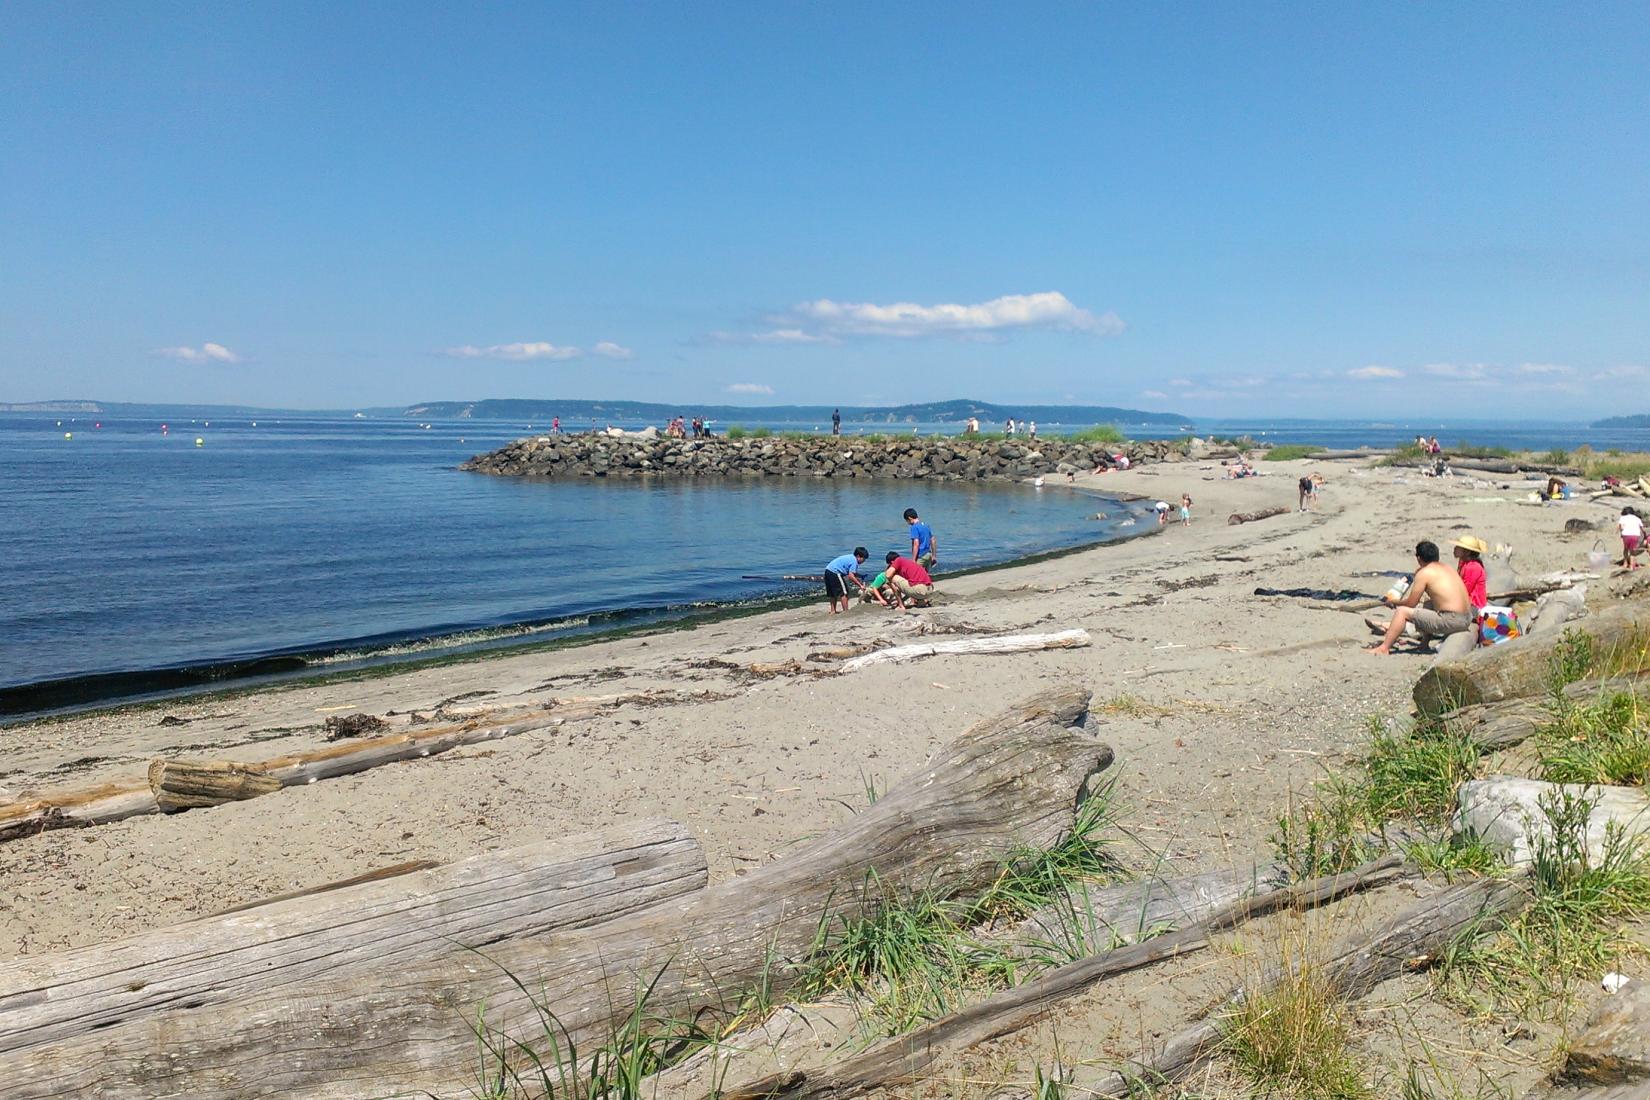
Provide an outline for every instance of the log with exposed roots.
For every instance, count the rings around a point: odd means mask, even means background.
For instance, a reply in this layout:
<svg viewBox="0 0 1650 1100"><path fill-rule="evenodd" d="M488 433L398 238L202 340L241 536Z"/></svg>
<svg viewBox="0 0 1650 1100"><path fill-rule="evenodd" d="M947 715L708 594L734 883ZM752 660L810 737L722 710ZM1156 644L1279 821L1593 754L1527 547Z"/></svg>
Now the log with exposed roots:
<svg viewBox="0 0 1650 1100"><path fill-rule="evenodd" d="M1070 688L1044 693L977 725L852 820L755 872L596 926L505 940L480 955L464 953L336 978L320 976L294 988L244 996L226 1004L154 1014L55 1043L0 1056L8 1100L95 1094L104 1098L363 1097L409 1092L453 1093L497 1081L502 1061L530 1073L530 1057L554 1062L571 1050L595 1050L645 996L649 1016L686 1017L727 1008L759 981L782 993L822 927L837 915L857 915L892 897L930 891L969 898L990 885L1005 860L1029 847L1047 849L1069 831L1092 778L1111 763L1111 751L1083 729L1090 693Z"/></svg>

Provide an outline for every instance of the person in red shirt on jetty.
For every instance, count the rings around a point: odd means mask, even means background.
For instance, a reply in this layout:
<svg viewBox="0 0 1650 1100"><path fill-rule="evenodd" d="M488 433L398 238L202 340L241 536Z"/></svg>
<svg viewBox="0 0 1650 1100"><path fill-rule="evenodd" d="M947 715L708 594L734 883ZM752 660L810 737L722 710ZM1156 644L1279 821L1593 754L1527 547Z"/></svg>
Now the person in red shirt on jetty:
<svg viewBox="0 0 1650 1100"><path fill-rule="evenodd" d="M904 614L908 611L907 599L917 606L925 606L934 591L934 586L931 576L922 566L913 560L902 557L895 552L889 552L886 556L886 573L896 601Z"/></svg>
<svg viewBox="0 0 1650 1100"><path fill-rule="evenodd" d="M1484 541L1472 536L1466 536L1452 542L1453 553L1458 565L1458 572L1467 589L1470 602L1475 612L1481 612L1488 602L1486 573L1481 556L1490 549Z"/></svg>

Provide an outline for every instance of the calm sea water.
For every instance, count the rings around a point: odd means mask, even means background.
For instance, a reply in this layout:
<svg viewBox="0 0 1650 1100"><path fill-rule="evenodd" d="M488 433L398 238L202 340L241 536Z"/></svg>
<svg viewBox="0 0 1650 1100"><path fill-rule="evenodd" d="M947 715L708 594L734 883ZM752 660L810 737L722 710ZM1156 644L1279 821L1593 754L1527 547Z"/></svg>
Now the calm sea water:
<svg viewBox="0 0 1650 1100"><path fill-rule="evenodd" d="M1095 522L1096 499L1066 489L781 479L702 482L532 481L459 473L457 462L523 434L526 425L452 421L425 429L405 422L302 419L173 422L79 418L0 416L0 504L7 564L0 576L0 715L224 682L527 640L813 590L779 575L820 572L826 560L861 543L874 553L908 546L901 511L915 505L938 532L943 567L955 570L1120 536L1128 511L1102 501L1111 519Z"/></svg>

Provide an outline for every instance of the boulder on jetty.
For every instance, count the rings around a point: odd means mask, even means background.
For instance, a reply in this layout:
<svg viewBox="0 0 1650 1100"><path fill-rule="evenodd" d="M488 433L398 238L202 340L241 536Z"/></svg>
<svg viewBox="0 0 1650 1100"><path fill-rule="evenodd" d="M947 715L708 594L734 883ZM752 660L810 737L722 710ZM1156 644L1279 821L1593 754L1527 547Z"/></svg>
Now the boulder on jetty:
<svg viewBox="0 0 1650 1100"><path fill-rule="evenodd" d="M697 440L633 433L600 433L526 437L461 464L463 470L505 476L565 477L678 477L791 476L990 481L1012 481L1090 469L1120 453L1133 464L1185 460L1182 444L1170 441L1137 441L1115 444L1049 439L1034 441L935 436L880 439L820 435Z"/></svg>

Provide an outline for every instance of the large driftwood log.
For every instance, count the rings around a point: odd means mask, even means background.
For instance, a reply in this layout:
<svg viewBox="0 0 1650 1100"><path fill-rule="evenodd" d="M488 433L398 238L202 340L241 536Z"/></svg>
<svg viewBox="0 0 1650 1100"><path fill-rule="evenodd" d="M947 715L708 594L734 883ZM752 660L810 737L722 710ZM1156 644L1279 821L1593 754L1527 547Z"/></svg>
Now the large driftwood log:
<svg viewBox="0 0 1650 1100"><path fill-rule="evenodd" d="M427 1090L438 1094L485 1086L479 1072L496 1081L496 1062L478 1072L478 1043L520 1065L524 1046L552 1061L543 1009L554 1013L561 1051L595 1049L646 993L649 1015L684 1016L725 1008L761 979L781 993L795 976L787 961L805 957L819 930L837 914L857 914L889 894L926 890L968 895L988 886L1004 860L1028 846L1045 849L1066 833L1092 777L1111 762L1111 751L1081 728L1090 694L1070 689L1045 693L974 727L939 753L927 768L821 839L751 874L592 928L507 940L480 957L466 954L307 983L302 988L246 997L225 1005L169 1012L52 1045L0 1056L8 1100L93 1094L106 1098L361 1097Z"/></svg>
<svg viewBox="0 0 1650 1100"><path fill-rule="evenodd" d="M1269 518L1288 513L1292 509L1281 506L1277 506L1246 513L1233 513L1227 518L1228 525L1239 525Z"/></svg>
<svg viewBox="0 0 1650 1100"><path fill-rule="evenodd" d="M1452 887L1418 903L1371 933L1349 936L1340 941L1328 958L1312 963L1338 999L1357 1000L1388 979L1431 966L1458 937L1494 932L1529 903L1529 894L1523 881L1515 880L1479 880ZM1150 1086L1174 1083L1212 1057L1220 1047L1224 1011L1219 1011L1170 1038L1156 1056L1143 1059L1091 1082L1086 1079L1075 1083L1083 1096L1118 1100L1135 1095L1142 1084ZM1280 979L1276 968L1256 984L1262 989L1273 985ZM1237 1005L1245 994L1241 988L1226 1003L1226 1012Z"/></svg>
<svg viewBox="0 0 1650 1100"><path fill-rule="evenodd" d="M867 653L847 661L841 667L841 671L852 672L883 664L898 663L935 655L964 655L999 654L1084 647L1090 644L1091 638L1087 631L1080 628L1053 633L997 636L896 646Z"/></svg>
<svg viewBox="0 0 1650 1100"><path fill-rule="evenodd" d="M148 774L149 786L156 799L157 807L163 812L218 805L226 802L250 799L282 789L281 781L257 766L228 762L198 762L156 760L151 763Z"/></svg>
<svg viewBox="0 0 1650 1100"><path fill-rule="evenodd" d="M1248 920L1288 907L1319 905L1353 891L1390 881L1402 872L1402 857L1389 856L1353 871L1271 891L1228 905L1194 926L1061 966L1030 982L1000 992L972 1006L813 1073L794 1071L733 1090L719 1089L720 1100L758 1100L764 1096L792 1100L850 1097L879 1088L911 1083L942 1056L1015 1032L1050 1013L1063 1001L1110 977L1209 946L1209 936Z"/></svg>
<svg viewBox="0 0 1650 1100"><path fill-rule="evenodd" d="M1423 715L1436 716L1457 708L1541 694L1547 690L1553 658L1564 637L1572 631L1590 636L1599 650L1608 653L1628 645L1650 643L1650 603L1636 600L1566 624L1566 631L1524 636L1498 645L1479 648L1468 656L1435 662L1420 678L1413 689L1414 704Z"/></svg>
<svg viewBox="0 0 1650 1100"><path fill-rule="evenodd" d="M1556 721L1552 695L1538 697L1517 698L1459 708L1441 716L1438 720L1446 729L1469 738L1485 752L1512 747L1533 736L1538 729ZM1625 693L1635 695L1642 704L1650 702L1650 675L1579 681L1568 685L1560 693L1568 704L1585 705L1611 695Z"/></svg>
<svg viewBox="0 0 1650 1100"><path fill-rule="evenodd" d="M453 864L287 899L66 952L20 958L0 965L0 1052L11 1052L101 1030L172 1008L220 1005L247 994L296 990L315 980L404 965L510 938L590 925L704 888L708 878L703 851L684 825L651 820L477 856Z"/></svg>

